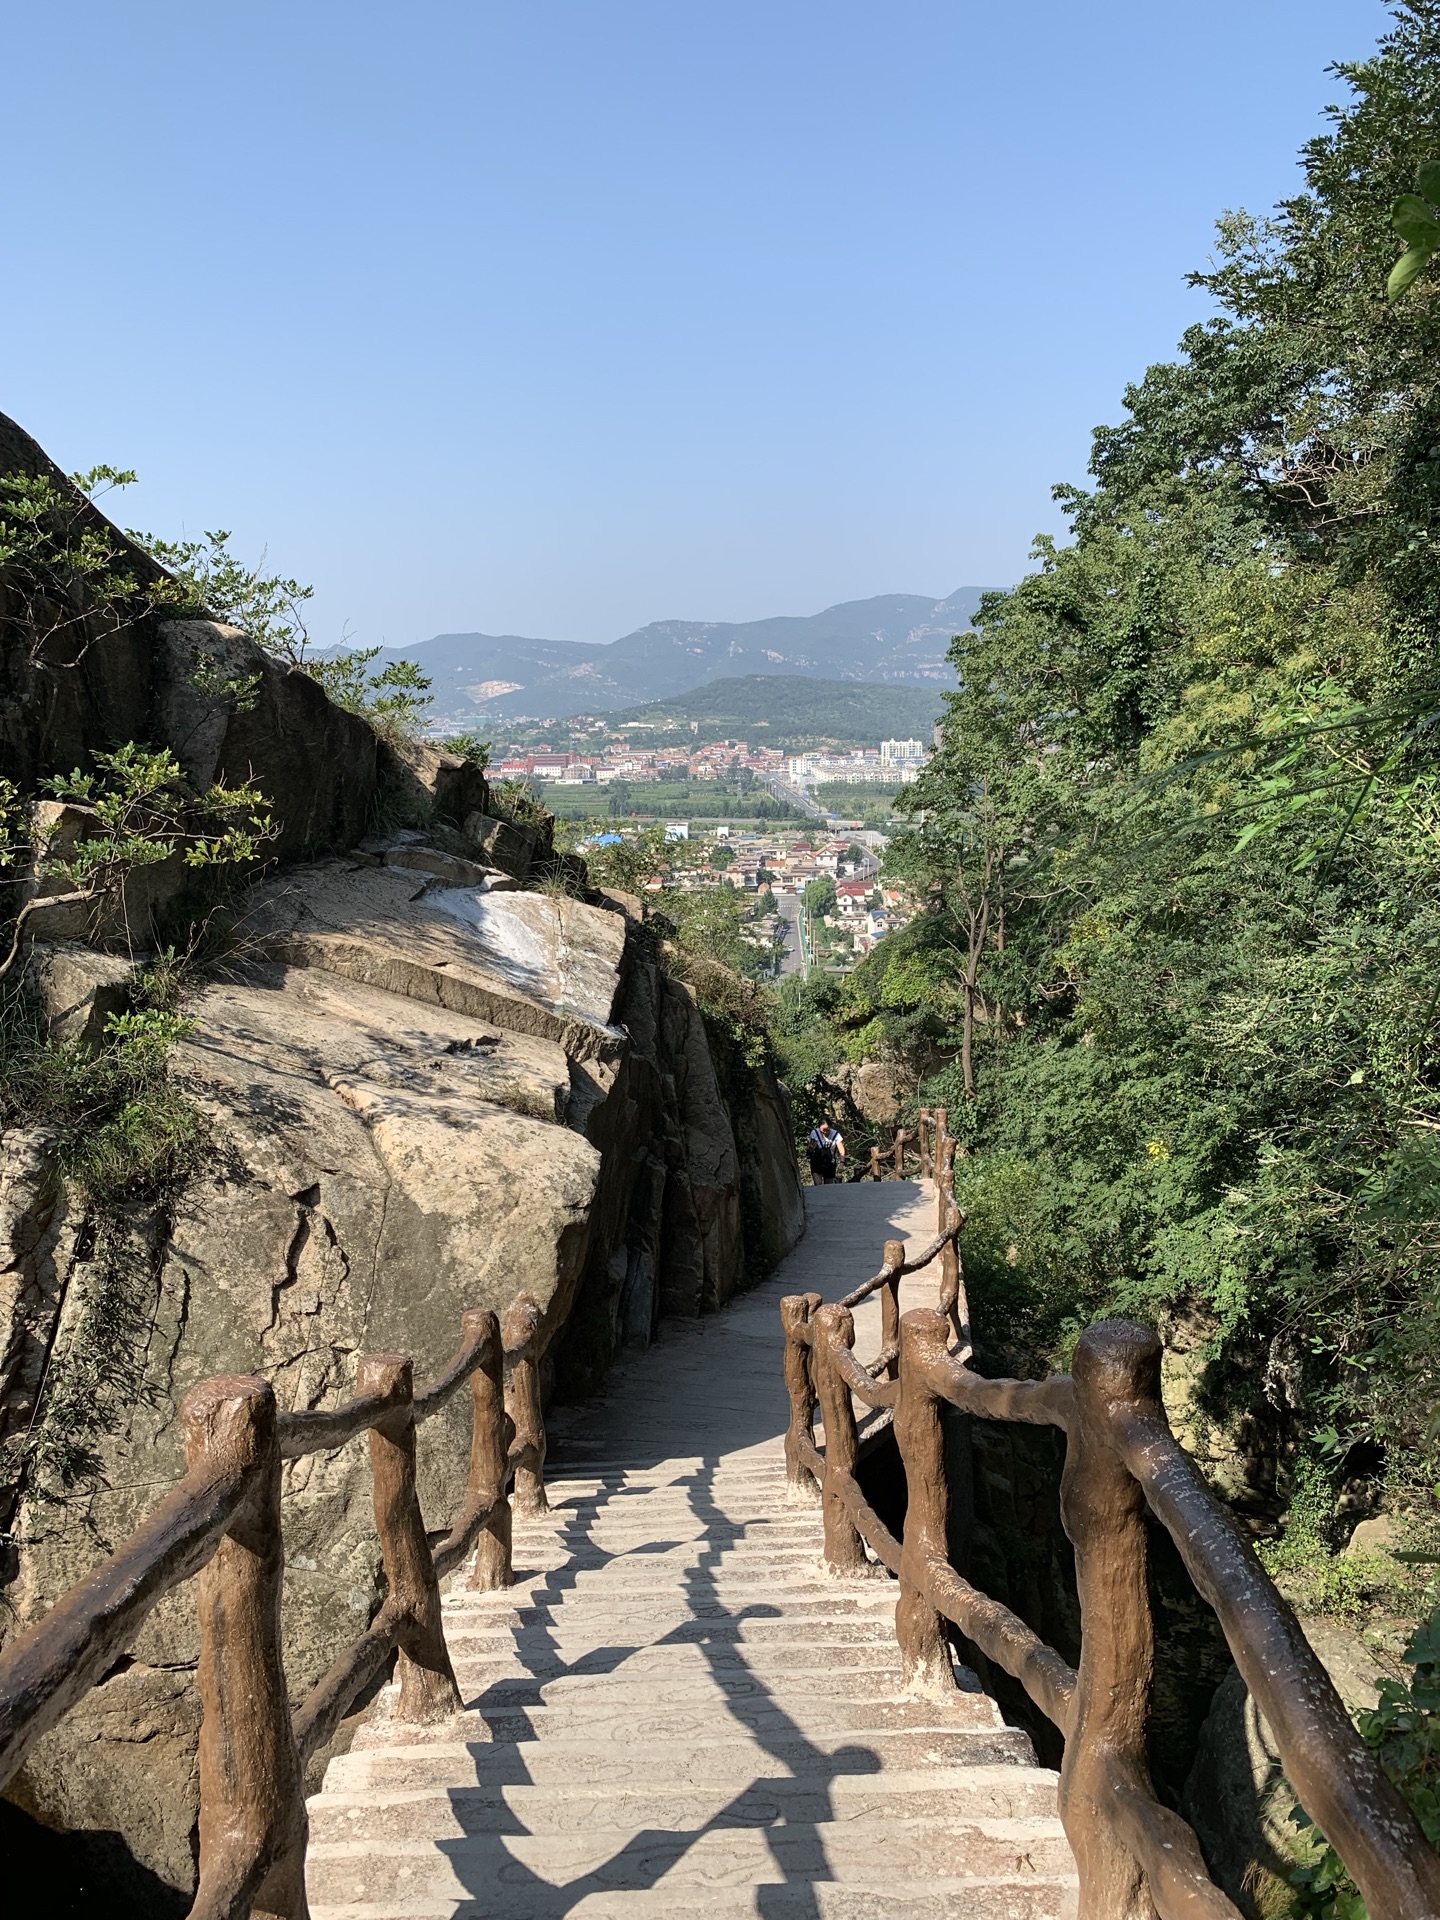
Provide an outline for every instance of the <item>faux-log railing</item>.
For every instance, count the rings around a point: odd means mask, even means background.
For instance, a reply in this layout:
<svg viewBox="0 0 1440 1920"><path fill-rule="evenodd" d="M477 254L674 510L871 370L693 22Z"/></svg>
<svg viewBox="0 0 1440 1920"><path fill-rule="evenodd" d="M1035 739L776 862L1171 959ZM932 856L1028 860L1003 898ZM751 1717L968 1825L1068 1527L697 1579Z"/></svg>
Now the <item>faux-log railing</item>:
<svg viewBox="0 0 1440 1920"><path fill-rule="evenodd" d="M145 1522L101 1565L0 1653L0 1788L15 1774L31 1748L123 1655L164 1593L195 1577L199 1635L199 1873L191 1920L306 1920L304 1780L308 1760L331 1739L355 1698L397 1654L397 1721L423 1723L445 1718L462 1707L443 1633L439 1583L476 1549L469 1587L489 1591L512 1585L510 1488L521 1515L543 1512L545 1436L538 1385L539 1304L522 1294L501 1324L489 1309L464 1313L460 1348L435 1381L417 1393L409 1355L377 1353L360 1360L354 1399L332 1409L282 1414L270 1383L257 1376L223 1375L195 1387L181 1406L188 1471ZM281 1654L281 1462L340 1446L368 1430L375 1516L388 1592L371 1624L291 1712ZM465 1497L449 1531L427 1535L416 1491L416 1427L469 1381L473 1403L472 1443Z"/></svg>
<svg viewBox="0 0 1440 1920"><path fill-rule="evenodd" d="M953 1158L954 1142L946 1137L948 1109L920 1109L916 1129L896 1128L890 1148L886 1149L877 1144L870 1147L869 1162L863 1174L878 1182L889 1172L897 1179L905 1177L905 1155L913 1152L918 1162L921 1178L933 1177L934 1170L934 1147L937 1141L947 1144Z"/></svg>
<svg viewBox="0 0 1440 1920"><path fill-rule="evenodd" d="M1286 1774L1306 1811L1346 1863L1374 1920L1440 1920L1440 1857L1362 1739L1291 1610L1171 1432L1160 1396L1160 1343L1151 1330L1125 1321L1098 1322L1081 1335L1070 1373L1035 1382L987 1378L971 1370L968 1311L958 1248L963 1219L952 1198L953 1145L938 1114L930 1161L938 1170L940 1235L916 1260L905 1261L903 1242L887 1242L881 1271L837 1304L812 1293L781 1301L790 1414L785 1451L790 1484L822 1497L825 1561L839 1574L867 1567L866 1544L899 1583L895 1625L907 1689L939 1699L955 1689L947 1622L1011 1675L1064 1736L1058 1809L1077 1864L1083 1920L1241 1920L1237 1909L1211 1879L1193 1829L1156 1799L1145 1755L1155 1638L1146 1582L1145 1506L1170 1532L1197 1590L1215 1611L1240 1675L1272 1729ZM1082 1631L1078 1672L1009 1610L968 1583L949 1562L942 1402L981 1419L1054 1425L1068 1436L1060 1512L1074 1552ZM856 1479L856 1402L889 1413L908 1484L903 1540L897 1541L865 1500ZM867 1366L855 1357L852 1307L877 1290L881 1297L881 1351ZM941 1259L938 1307L899 1312L900 1279ZM823 1455L813 1437L817 1402L825 1429Z"/></svg>

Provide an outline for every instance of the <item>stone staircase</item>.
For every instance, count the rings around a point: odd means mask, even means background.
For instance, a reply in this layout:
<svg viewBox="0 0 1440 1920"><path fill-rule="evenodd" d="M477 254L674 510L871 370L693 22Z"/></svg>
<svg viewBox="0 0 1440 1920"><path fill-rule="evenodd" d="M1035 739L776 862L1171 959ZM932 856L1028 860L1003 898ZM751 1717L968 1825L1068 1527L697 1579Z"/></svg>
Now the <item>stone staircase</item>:
<svg viewBox="0 0 1440 1920"><path fill-rule="evenodd" d="M446 1596L446 1628L466 1713L433 1729L396 1726L386 1694L310 1805L309 1891L314 1920L562 1920L648 1920L683 1914L702 1920L1061 1920L1075 1910L1074 1866L1055 1812L1056 1780L966 1672L951 1702L904 1696L894 1638L894 1583L883 1576L837 1580L822 1569L819 1507L788 1495L780 1446L776 1302L805 1281L792 1258L780 1275L725 1315L672 1337L629 1370L616 1406L648 1409L629 1421L628 1465L584 1465L550 1482L551 1513L515 1526L516 1587L502 1593ZM665 1386L660 1405L635 1391L644 1381ZM711 1432L742 1441L708 1449Z"/></svg>

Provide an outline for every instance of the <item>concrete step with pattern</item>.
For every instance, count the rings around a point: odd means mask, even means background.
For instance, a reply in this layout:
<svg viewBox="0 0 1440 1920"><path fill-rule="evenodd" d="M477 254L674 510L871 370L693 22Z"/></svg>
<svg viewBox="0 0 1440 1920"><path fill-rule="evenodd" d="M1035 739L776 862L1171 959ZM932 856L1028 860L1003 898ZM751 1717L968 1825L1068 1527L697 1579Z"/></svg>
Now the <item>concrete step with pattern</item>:
<svg viewBox="0 0 1440 1920"><path fill-rule="evenodd" d="M876 1820L983 1820L1056 1817L1056 1777L1047 1769L1012 1766L939 1767L866 1775L746 1777L736 1791L724 1785L610 1783L584 1788L568 1778L556 1785L501 1781L470 1786L350 1788L344 1799L317 1799L312 1807L311 1839L318 1842L411 1837L419 1827L440 1839L485 1832L527 1834L605 1829L694 1831L713 1825L762 1827Z"/></svg>
<svg viewBox="0 0 1440 1920"><path fill-rule="evenodd" d="M1056 1876L1013 1876L908 1882L889 1879L874 1887L841 1884L811 1877L792 1883L765 1879L751 1887L704 1891L687 1888L679 1905L667 1879L656 1889L572 1893L537 1883L522 1901L509 1888L458 1900L446 1895L421 1899L412 1895L319 1906L312 1901L311 1912L321 1920L677 1920L682 1913L685 1920L1077 1920L1078 1898L1073 1873Z"/></svg>
<svg viewBox="0 0 1440 1920"><path fill-rule="evenodd" d="M618 1828L534 1834L473 1834L433 1839L390 1836L378 1848L370 1838L311 1842L311 1859L325 1871L331 1900L356 1902L405 1897L462 1899L493 1888L518 1903L536 1880L555 1888L617 1891L664 1882L678 1897L692 1889L745 1888L768 1875L846 1880L874 1874L876 1835L868 1823L831 1822L770 1827L712 1826L695 1831ZM890 1820L884 1826L885 1861L896 1876L915 1879L929 1872L951 1879L1060 1874L1071 1864L1063 1831L1055 1818Z"/></svg>
<svg viewBox="0 0 1440 1920"><path fill-rule="evenodd" d="M827 1781L843 1777L975 1766L1033 1768L1035 1757L1028 1735L1014 1728L926 1730L872 1734L863 1743L834 1739L809 1739L794 1733L763 1739L731 1721L684 1740L629 1750L620 1761L608 1739L557 1738L521 1744L457 1738L454 1721L435 1727L363 1729L348 1753L331 1760L319 1805L327 1796L359 1790L529 1783L586 1789L613 1784L622 1766L628 1784L722 1786L734 1792L781 1769L796 1779Z"/></svg>

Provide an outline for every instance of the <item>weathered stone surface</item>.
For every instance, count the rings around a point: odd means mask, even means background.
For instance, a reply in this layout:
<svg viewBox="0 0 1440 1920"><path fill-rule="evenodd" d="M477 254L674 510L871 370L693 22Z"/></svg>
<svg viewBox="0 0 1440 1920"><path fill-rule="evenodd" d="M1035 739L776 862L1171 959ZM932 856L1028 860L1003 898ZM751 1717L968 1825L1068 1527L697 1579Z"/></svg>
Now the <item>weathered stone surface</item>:
<svg viewBox="0 0 1440 1920"><path fill-rule="evenodd" d="M349 846L363 834L377 793L377 740L368 722L335 706L315 679L271 658L236 630L211 621L170 621L136 607L134 618L83 617L41 643L20 619L24 599L13 585L0 578L0 773L31 794L45 777L90 766L94 754L130 740L172 749L195 785L252 780L270 801L281 831L270 852L286 860L318 848ZM74 525L108 540L122 564L141 586L166 581L164 569L75 490L46 452L12 420L0 414L0 470L45 477L71 497ZM237 683L249 683L243 700L229 690Z"/></svg>
<svg viewBox="0 0 1440 1920"><path fill-rule="evenodd" d="M1392 1554L1403 1545L1403 1529L1395 1515L1383 1513L1361 1521L1356 1525L1344 1550L1347 1555L1354 1557L1367 1555Z"/></svg>
<svg viewBox="0 0 1440 1920"><path fill-rule="evenodd" d="M1164 1341L1161 1395L1176 1437L1200 1464L1210 1486L1240 1518L1259 1524L1273 1522L1285 1510L1281 1472L1294 1447L1294 1421L1279 1392L1274 1401L1259 1397L1249 1406L1216 1414L1207 1390L1207 1375L1218 1323L1211 1314L1193 1308L1162 1316L1158 1329Z"/></svg>
<svg viewBox="0 0 1440 1920"><path fill-rule="evenodd" d="M425 742L382 738L378 748L378 773L392 808L396 805L420 825L437 819L458 826L470 813L486 808L488 792L483 772L475 763Z"/></svg>
<svg viewBox="0 0 1440 1920"><path fill-rule="evenodd" d="M0 1433L8 1441L0 1455L0 1528L9 1530L21 1482L18 1449L13 1439L27 1430L44 1373L62 1301L67 1203L58 1169L56 1140L46 1128L14 1128L0 1132L0 1329L4 1342L0 1370Z"/></svg>
<svg viewBox="0 0 1440 1920"><path fill-rule="evenodd" d="M483 1025L468 1016L385 992L318 969L256 963L234 979L210 984L187 1009L197 1028L181 1060L192 1065L196 1053L204 1056L198 1070L209 1073L220 1063L285 1057L289 1070L309 1073L317 1085L324 1084L353 1112L362 1112L366 1089L388 1089L438 1101L444 1108L477 1100L545 1121L564 1123L570 1097L569 1060L556 1043Z"/></svg>
<svg viewBox="0 0 1440 1920"><path fill-rule="evenodd" d="M898 1122L904 1095L909 1089L902 1086L898 1069L875 1060L857 1064L845 1063L834 1069L829 1077L847 1096L854 1109L865 1119L883 1126L892 1126Z"/></svg>
<svg viewBox="0 0 1440 1920"><path fill-rule="evenodd" d="M52 1038L93 1046L102 1039L109 1019L129 1008L134 986L134 969L127 960L93 950L77 941L33 946L26 959L23 977L26 988L40 1003Z"/></svg>
<svg viewBox="0 0 1440 1920"><path fill-rule="evenodd" d="M1237 1671L1232 1670L1216 1692L1211 1711L1201 1730L1195 1761L1179 1808L1198 1835L1213 1878L1250 1920L1264 1920L1266 1884L1283 1883L1297 1856L1298 1829L1291 1816L1296 1796L1285 1778L1273 1733ZM1302 1628L1349 1709L1374 1706L1383 1671L1357 1634L1332 1622L1302 1618Z"/></svg>
<svg viewBox="0 0 1440 1920"><path fill-rule="evenodd" d="M185 1913L194 1873L185 1864L194 1857L198 1772L196 1750L200 1721L199 1701L190 1665L168 1668L129 1664L95 1689L84 1713L70 1715L46 1737L6 1794L46 1827L78 1836L91 1874L98 1867L109 1896L119 1907L165 1919Z"/></svg>
<svg viewBox="0 0 1440 1920"><path fill-rule="evenodd" d="M625 938L621 919L562 897L447 887L400 867L377 869L338 859L320 867L293 871L259 889L246 919L251 934L271 957L299 966L309 966L554 1042L576 1057L615 1056L624 1038L611 1020Z"/></svg>
<svg viewBox="0 0 1440 1920"><path fill-rule="evenodd" d="M526 880L533 864L542 851L539 836L531 829L488 816L481 810L465 816L463 830L466 840L487 858L517 879Z"/></svg>
<svg viewBox="0 0 1440 1920"><path fill-rule="evenodd" d="M662 1307L693 1314L727 1299L766 1255L746 1223L746 1179L768 1191L776 1211L762 1242L783 1252L799 1205L787 1127L774 1168L757 1168L784 1107L773 1082L754 1095L748 1161L692 995L663 973L627 916L553 896L453 886L446 848L403 838L394 848L284 872L258 889L244 918L240 957L187 1006L195 1028L177 1051L177 1075L213 1123L214 1152L185 1190L132 1224L137 1323L148 1328L142 1380L113 1429L95 1437L102 1472L77 1501L25 1504L5 1602L9 1622L32 1618L137 1524L181 1468L177 1405L190 1386L219 1371L264 1372L286 1408L332 1404L352 1390L360 1353L412 1351L422 1382L453 1350L466 1306L506 1307L523 1287L546 1307L546 1378L571 1392L595 1385L616 1350L649 1342ZM121 1671L98 1687L36 1751L16 1795L43 1820L122 1834L138 1865L178 1891L192 1884L194 1602L184 1589L162 1602ZM368 1620L380 1593L364 1441L286 1467L285 1665L297 1699ZM87 1296L86 1220L71 1218L48 1141L9 1142L0 1204L9 1232L4 1432L23 1436L49 1355L61 1356ZM447 1519L459 1502L468 1454L468 1410L461 1395L421 1431L421 1498L432 1525Z"/></svg>
<svg viewBox="0 0 1440 1920"><path fill-rule="evenodd" d="M379 864L407 869L443 881L446 885L484 889L500 879L508 879L501 871L428 844L421 833L405 830L389 839L373 838L363 842L357 852L375 854Z"/></svg>
<svg viewBox="0 0 1440 1920"><path fill-rule="evenodd" d="M153 652L153 710L136 736L170 744L197 790L219 782L237 786L250 782L269 801L279 832L266 851L273 859L294 860L312 849L347 847L362 835L376 792L378 742L367 721L333 704L310 675L271 658L238 630L211 621L173 621L159 624ZM255 680L254 691L242 700L227 698L218 683Z"/></svg>

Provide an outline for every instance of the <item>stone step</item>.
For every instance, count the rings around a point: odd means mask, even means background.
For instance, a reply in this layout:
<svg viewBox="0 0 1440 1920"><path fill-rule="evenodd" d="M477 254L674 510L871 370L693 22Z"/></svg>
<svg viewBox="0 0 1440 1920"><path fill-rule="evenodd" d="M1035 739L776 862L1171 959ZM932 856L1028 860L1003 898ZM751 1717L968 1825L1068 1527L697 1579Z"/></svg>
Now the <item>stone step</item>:
<svg viewBox="0 0 1440 1920"><path fill-rule="evenodd" d="M823 1505L817 1496L792 1496L782 1485L751 1477L702 1488L688 1482L645 1485L628 1484L582 1489L548 1489L548 1510L538 1514L514 1514L514 1526L530 1530L551 1526L627 1523L642 1515L663 1513L722 1524L795 1523L820 1516Z"/></svg>
<svg viewBox="0 0 1440 1920"><path fill-rule="evenodd" d="M930 1873L952 1879L1066 1874L1072 1861L1058 1819L1026 1820L896 1820L755 1828L730 1825L680 1833L617 1828L533 1835L473 1834L445 1840L390 1838L381 1849L360 1840L311 1842L308 1868L331 1902L498 1895L518 1903L538 1885L550 1889L625 1892L661 1882L678 1896L692 1889L751 1888L768 1874L874 1882L878 1870L913 1879Z"/></svg>
<svg viewBox="0 0 1440 1920"><path fill-rule="evenodd" d="M694 1628L697 1637L724 1629L750 1638L752 1631L785 1628L789 1636L824 1631L832 1624L871 1623L876 1631L893 1632L896 1590L867 1582L859 1593L827 1593L787 1605L783 1612L772 1604L766 1610L735 1614L721 1602L676 1594L651 1606L612 1610L614 1619L634 1624L636 1631L670 1632L680 1625ZM586 1629L592 1616L604 1617L601 1606L539 1604L519 1604L520 1590L512 1588L489 1593L455 1592L442 1597L446 1630L503 1632L513 1628L564 1631L572 1626Z"/></svg>
<svg viewBox="0 0 1440 1920"><path fill-rule="evenodd" d="M814 1685L818 1676L873 1671L900 1674L900 1658L892 1635L888 1641L882 1638L817 1646L807 1642L749 1643L743 1650L727 1642L712 1644L693 1641L637 1647L602 1645L566 1658L559 1652L476 1645L457 1636L448 1642L455 1667L482 1677L531 1679L535 1684L623 1679L666 1681L687 1677L771 1678L794 1674L805 1676L800 1685Z"/></svg>
<svg viewBox="0 0 1440 1920"><path fill-rule="evenodd" d="M484 1713L545 1707L563 1709L577 1700L587 1705L602 1698L622 1709L645 1713L687 1710L694 1720L722 1709L722 1702L748 1715L752 1703L787 1710L791 1704L769 1676L726 1672L627 1677L623 1668L613 1675L564 1677L542 1682L526 1674L501 1674L457 1665L454 1672L466 1707ZM902 1688L898 1665L890 1668L849 1670L826 1686L828 1698L854 1704L900 1699Z"/></svg>
<svg viewBox="0 0 1440 1920"><path fill-rule="evenodd" d="M879 1878L873 1886L818 1881L799 1885L765 1881L750 1889L726 1889L714 1894L688 1890L683 1903L684 1920L856 1920L1076 1920L1079 1899L1073 1878L1028 1877L1018 1879L902 1882ZM554 1889L540 1888L530 1903L486 1899L386 1900L335 1905L310 1897L311 1920L555 1920L562 1912L565 1920L676 1920L676 1905L667 1885L656 1890L587 1894L575 1902L557 1903Z"/></svg>
<svg viewBox="0 0 1440 1920"><path fill-rule="evenodd" d="M690 1569L688 1581L682 1568L667 1570L643 1559L615 1559L580 1569L563 1563L545 1567L517 1560L515 1582L509 1593L540 1588L552 1597L594 1598L606 1593L622 1596L627 1604L648 1594L657 1598L693 1596L707 1600L722 1599L729 1604L786 1602L808 1594L823 1596L852 1590L863 1581L889 1596L893 1606L899 1588L879 1569L871 1576L832 1575L825 1570L817 1552L813 1560L766 1569L763 1577L755 1570L722 1566Z"/></svg>
<svg viewBox="0 0 1440 1920"><path fill-rule="evenodd" d="M761 1737L794 1731L810 1736L842 1735L860 1738L889 1731L926 1730L942 1733L955 1728L993 1727L998 1716L988 1697L956 1694L954 1706L908 1699L851 1700L818 1693L811 1697L796 1689L782 1704L769 1695L729 1703L728 1708ZM624 1748L685 1739L697 1732L694 1707L643 1704L640 1700L623 1701L617 1695L590 1698L563 1696L542 1706L474 1708L475 1732L467 1737L485 1740L484 1727L491 1743L543 1740L564 1734L607 1739ZM719 1700L711 1696L706 1711L719 1712Z"/></svg>
<svg viewBox="0 0 1440 1920"><path fill-rule="evenodd" d="M716 1559L745 1561L820 1558L823 1543L817 1528L792 1531L736 1527L733 1532L719 1529L703 1534L660 1522L650 1529L623 1531L593 1526L570 1542L550 1534L515 1537L514 1550L516 1557L535 1564L552 1561L574 1564L604 1563L644 1556L669 1562L687 1556L709 1556Z"/></svg>
<svg viewBox="0 0 1440 1920"><path fill-rule="evenodd" d="M718 1786L734 1791L781 1768L797 1779L828 1781L841 1777L979 1766L1035 1766L1035 1754L1027 1734L1005 1726L871 1733L863 1745L834 1738L811 1740L787 1729L758 1740L734 1722L680 1739L628 1747L621 1758L604 1732L584 1737L569 1734L518 1746L473 1738L474 1716L463 1714L436 1727L403 1729L372 1722L363 1723L349 1752L330 1761L325 1780L325 1794L384 1788L499 1786L516 1782L564 1788L613 1786L618 1776L628 1784Z"/></svg>
<svg viewBox="0 0 1440 1920"><path fill-rule="evenodd" d="M364 1839L373 1842L425 1833L438 1839L483 1832L542 1834L604 1828L691 1830L714 1824L767 1827L778 1823L818 1825L833 1821L1054 1818L1058 1777L1046 1769L1011 1766L948 1767L866 1776L752 1778L738 1787L673 1785L585 1787L570 1783L361 1789L341 1795L330 1788L310 1802L310 1837L315 1841Z"/></svg>
<svg viewBox="0 0 1440 1920"><path fill-rule="evenodd" d="M893 1611L888 1607L868 1618L864 1613L807 1617L785 1613L766 1616L722 1614L718 1619L691 1619L677 1607L666 1614L657 1610L560 1608L552 1617L518 1623L477 1621L473 1615L456 1610L443 1618L447 1640L453 1652L462 1647L477 1653L485 1649L533 1648L538 1652L570 1646L631 1646L644 1643L646 1633L671 1646L785 1647L797 1653L810 1646L820 1651L847 1646L897 1647Z"/></svg>
<svg viewBox="0 0 1440 1920"><path fill-rule="evenodd" d="M710 1510L741 1497L770 1511L819 1509L819 1495L791 1489L781 1462L770 1463L761 1462L720 1470L641 1471L620 1475L547 1479L546 1496L549 1510L605 1504L638 1505L651 1500L687 1501ZM543 1515L525 1515L527 1521L539 1520Z"/></svg>

